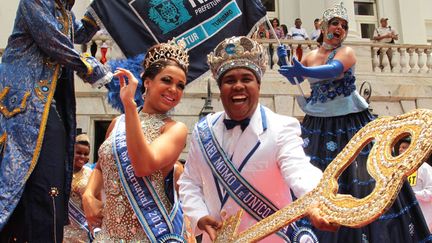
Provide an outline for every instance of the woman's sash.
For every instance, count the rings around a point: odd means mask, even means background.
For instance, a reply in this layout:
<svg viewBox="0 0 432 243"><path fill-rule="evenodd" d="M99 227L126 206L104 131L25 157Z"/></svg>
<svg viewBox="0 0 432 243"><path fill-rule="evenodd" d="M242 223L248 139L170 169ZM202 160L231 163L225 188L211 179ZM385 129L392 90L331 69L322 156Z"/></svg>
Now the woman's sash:
<svg viewBox="0 0 432 243"><path fill-rule="evenodd" d="M251 185L240 173L234 166L219 144L214 135L212 130L209 126L208 116L201 120L197 125L198 142L203 155L213 174L229 195L236 203L250 215L258 221L259 221L278 211L278 208L268 199ZM277 235L288 242L295 238L311 234L311 239L316 239L316 237L310 229L301 227L301 229L294 224L286 227L277 232Z"/></svg>
<svg viewBox="0 0 432 243"><path fill-rule="evenodd" d="M79 206L70 199L68 203L69 209L69 218L73 221L78 225L79 225L81 229L85 230L90 240L92 240L92 235L89 228L85 215Z"/></svg>
<svg viewBox="0 0 432 243"><path fill-rule="evenodd" d="M121 183L125 191L129 201L144 231L151 242L184 242L183 235L183 213L180 207L179 200L175 200L171 213L168 213L161 200L148 177L136 177L127 152L126 140L125 119L123 114L119 118L114 129L113 153L119 173Z"/></svg>

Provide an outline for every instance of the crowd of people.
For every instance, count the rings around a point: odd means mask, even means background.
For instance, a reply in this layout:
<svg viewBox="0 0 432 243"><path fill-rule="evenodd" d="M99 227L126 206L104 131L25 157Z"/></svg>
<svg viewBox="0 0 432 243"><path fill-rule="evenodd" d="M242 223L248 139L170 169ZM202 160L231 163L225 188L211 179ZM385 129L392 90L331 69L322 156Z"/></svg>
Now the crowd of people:
<svg viewBox="0 0 432 243"><path fill-rule="evenodd" d="M296 18L292 27L288 28L286 24L280 24L279 18L273 18L270 22L271 26L265 22L259 25L252 37L256 39L274 39L285 40L289 39L294 40L308 40L317 41L321 33L323 19L317 18L313 20L313 31L308 35L306 29L302 27L302 22L301 18ZM397 31L388 24L388 18L381 18L379 27L375 29L371 38L374 42L381 43L394 44L399 38ZM387 49L384 54L380 48L377 53L379 59L379 63L382 64L384 56L385 55L391 68L393 68L391 63L393 54L393 49ZM297 57L297 60L301 61L303 56L303 48L299 46L292 50L287 46L286 47L289 59L290 55ZM272 44L269 45L269 57L270 67L273 68L273 62L272 57L274 53L274 49ZM384 67L381 64L380 68Z"/></svg>
<svg viewBox="0 0 432 243"><path fill-rule="evenodd" d="M299 40L309 40L309 36L304 28L302 28L302 22L300 18L295 18L294 26L289 28L284 24L280 24L279 18L273 18L269 27L267 23L261 23L251 38L258 39L277 39L282 40L286 39ZM303 54L303 50L301 46L299 46L294 50L288 50L288 52L291 52L290 55L295 55L300 61ZM319 30L320 22L318 18L314 23L315 30L311 34L311 36L315 36ZM269 49L269 56L272 57L274 52L273 44L270 44ZM271 57L269 60L271 69L273 67L273 61Z"/></svg>
<svg viewBox="0 0 432 243"><path fill-rule="evenodd" d="M186 125L171 118L168 112L181 102L186 83L190 56L182 45L171 41L154 45L147 52L142 64L144 72L137 78L128 69L109 70L93 57L80 55L74 50L72 41L86 43L99 28L90 15L77 22L72 15L70 2L52 0L44 2L24 0L20 3L14 30L0 64L0 86L5 109L1 108L0 131L8 137L2 140L0 176L0 242L195 242L197 236L202 235L199 241L208 242L215 240L224 220L241 209L245 210L238 230L244 230L315 188L321 179L322 173L358 130L374 119L365 100L356 92L355 79L356 54L352 48L343 45L349 30L348 12L341 3L324 11L322 18L314 20L315 30L310 36L319 43L319 47L303 56L301 49L291 53L282 45L275 48L279 58L279 73L294 85L307 80L311 87L310 97L298 97L299 105L306 115L301 123L295 118L278 114L260 103L260 91L267 65L267 52L255 38L276 38L309 39L300 19L295 19L295 26L289 29L280 24L278 19L272 19L273 32L268 32L262 24L252 38L243 36L226 38L208 55L208 64L219 89L223 110L206 116L195 125L191 136L187 159L182 162L179 157L186 145L188 131ZM324 218L316 204L307 211L307 217L265 238L262 242L415 242L430 240L432 191L430 166L422 166L403 186L391 208L375 221L362 228L352 228L341 226ZM76 135L73 70L86 82L99 87L115 77L118 81L124 113L113 119L107 131L105 140L98 150L99 160L89 164L90 140L86 134ZM372 144L368 144L339 178L339 193L362 198L373 192L374 180L367 172L366 161ZM410 144L402 138L395 148L395 156ZM144 105L137 107L136 92L142 93ZM294 54L293 65L288 65L286 57ZM37 26L50 26L41 33Z"/></svg>

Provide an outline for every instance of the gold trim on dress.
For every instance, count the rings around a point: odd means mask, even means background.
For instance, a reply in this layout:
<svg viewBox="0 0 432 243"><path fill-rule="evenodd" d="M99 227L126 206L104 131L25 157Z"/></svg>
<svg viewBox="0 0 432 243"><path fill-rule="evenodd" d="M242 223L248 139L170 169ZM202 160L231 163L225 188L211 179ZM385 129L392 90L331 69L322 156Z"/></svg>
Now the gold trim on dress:
<svg viewBox="0 0 432 243"><path fill-rule="evenodd" d="M62 31L64 34L68 36L69 34L69 29L71 20L71 16L65 8L62 2L58 0L56 0L56 6L60 11L62 15L62 17L61 18L57 18L58 21L62 22L63 26Z"/></svg>
<svg viewBox="0 0 432 243"><path fill-rule="evenodd" d="M84 53L80 55L81 59L87 68L87 74L86 74L87 76L92 74L93 72L93 68L91 64L86 60L86 58L92 56L88 53Z"/></svg>
<svg viewBox="0 0 432 243"><path fill-rule="evenodd" d="M92 19L90 17L86 16L85 15L82 19L82 20L87 22L94 26L94 27L98 27L97 23Z"/></svg>
<svg viewBox="0 0 432 243"><path fill-rule="evenodd" d="M5 133L2 133L4 134L0 136L0 144L2 144L6 142L7 135L6 131Z"/></svg>
<svg viewBox="0 0 432 243"><path fill-rule="evenodd" d="M7 134L5 131L0 137L0 158L4 157L3 156L4 151L6 146Z"/></svg>
<svg viewBox="0 0 432 243"><path fill-rule="evenodd" d="M60 69L60 65L58 64L55 69L52 79L50 92L49 93L47 97L47 101L45 104L40 126L37 140L31 163L28 171L24 179L24 183L27 180L34 169L37 163L42 145L43 140L46 128L46 125L49 113L50 108L57 82Z"/></svg>
<svg viewBox="0 0 432 243"><path fill-rule="evenodd" d="M48 80L39 80L37 84L36 85L35 89L35 93L38 98L44 102L46 102L48 96L51 89L51 85Z"/></svg>
<svg viewBox="0 0 432 243"><path fill-rule="evenodd" d="M21 103L19 107L17 107L11 111L3 104L3 101L5 97L10 90L10 87L5 87L1 93L0 94L0 111L6 118L10 118L23 111L26 107L27 102L26 104L27 99L30 94L30 92L28 91L26 91L22 99Z"/></svg>

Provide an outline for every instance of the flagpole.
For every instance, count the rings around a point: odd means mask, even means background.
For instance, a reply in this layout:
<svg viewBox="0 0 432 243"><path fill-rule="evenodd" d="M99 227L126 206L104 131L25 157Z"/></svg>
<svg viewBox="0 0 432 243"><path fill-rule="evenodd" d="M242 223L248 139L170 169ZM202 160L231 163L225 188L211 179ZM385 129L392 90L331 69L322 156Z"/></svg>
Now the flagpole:
<svg viewBox="0 0 432 243"><path fill-rule="evenodd" d="M273 35L277 41L279 46L282 45L274 29L272 24L269 20L267 14L265 17L267 23L270 27L270 29ZM304 98L305 98L305 95L296 77L294 77L294 80L299 91ZM291 62L289 60L287 63L288 66L291 66Z"/></svg>

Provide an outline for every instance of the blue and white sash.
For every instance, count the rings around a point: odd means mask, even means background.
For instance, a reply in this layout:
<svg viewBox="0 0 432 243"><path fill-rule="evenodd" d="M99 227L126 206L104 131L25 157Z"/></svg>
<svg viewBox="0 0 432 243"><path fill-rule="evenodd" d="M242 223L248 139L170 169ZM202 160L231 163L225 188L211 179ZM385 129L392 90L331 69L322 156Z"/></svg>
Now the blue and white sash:
<svg viewBox="0 0 432 243"><path fill-rule="evenodd" d="M216 140L212 130L209 126L208 116L199 122L196 129L198 135L200 148L206 161L210 167L213 174L229 195L237 204L258 221L259 221L278 211L278 208L269 200L252 186L240 173L234 166L221 147L217 140ZM292 239L300 229L293 224L294 230L291 226L287 226L279 231L277 235L284 239L285 241L290 242L290 238ZM313 235L312 239L316 239L316 236L311 232Z"/></svg>
<svg viewBox="0 0 432 243"><path fill-rule="evenodd" d="M114 129L113 153L119 172L121 182L130 203L139 221L147 236L151 242L184 242L183 235L183 213L180 207L180 204L176 197L176 193L174 193L175 203L170 213L167 212L152 184L148 177L136 177L128 155L126 144L126 140L125 119L123 114L119 118Z"/></svg>
<svg viewBox="0 0 432 243"><path fill-rule="evenodd" d="M69 218L77 224L84 230L85 230L89 238L89 240L93 240L92 233L91 235L90 231L85 215L82 211L80 207L77 205L70 199L68 203L69 209Z"/></svg>
<svg viewBox="0 0 432 243"><path fill-rule="evenodd" d="M74 203L70 198L69 200L69 218L76 223L84 230L88 232L89 234L90 230L88 226L86 217L85 217L84 213L79 206Z"/></svg>

